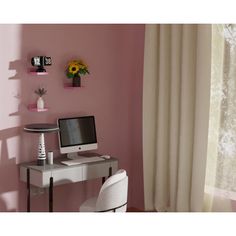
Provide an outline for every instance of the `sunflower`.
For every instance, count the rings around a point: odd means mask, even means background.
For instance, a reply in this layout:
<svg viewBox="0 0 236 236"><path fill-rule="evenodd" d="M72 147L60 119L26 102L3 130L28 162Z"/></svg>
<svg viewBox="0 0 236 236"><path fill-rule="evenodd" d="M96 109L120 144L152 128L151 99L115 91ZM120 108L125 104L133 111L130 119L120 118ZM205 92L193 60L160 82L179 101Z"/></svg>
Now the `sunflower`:
<svg viewBox="0 0 236 236"><path fill-rule="evenodd" d="M79 65L81 70L82 69L86 69L86 65L85 65L81 63Z"/></svg>
<svg viewBox="0 0 236 236"><path fill-rule="evenodd" d="M68 69L69 73L73 74L73 75L77 73L79 70L80 69L78 64L73 63L71 64L70 64Z"/></svg>
<svg viewBox="0 0 236 236"><path fill-rule="evenodd" d="M86 64L83 61L79 60L73 60L69 62L67 66L66 73L66 74L69 79L72 78L83 75L88 74L89 74L88 68Z"/></svg>

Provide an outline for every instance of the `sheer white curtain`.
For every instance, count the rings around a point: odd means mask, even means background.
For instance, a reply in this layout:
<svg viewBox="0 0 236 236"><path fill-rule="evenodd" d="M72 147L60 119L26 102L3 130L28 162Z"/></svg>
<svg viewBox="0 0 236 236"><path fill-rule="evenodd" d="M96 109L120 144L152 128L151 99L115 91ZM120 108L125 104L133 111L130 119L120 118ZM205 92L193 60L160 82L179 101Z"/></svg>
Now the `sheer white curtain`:
<svg viewBox="0 0 236 236"><path fill-rule="evenodd" d="M206 164L208 129L209 114L211 63L211 25L147 25L145 35L144 81L143 88L143 141L144 175L145 206L146 210L168 211L201 211L203 206L204 187Z"/></svg>
<svg viewBox="0 0 236 236"><path fill-rule="evenodd" d="M212 25L212 60L211 91L210 114L208 146L207 170L205 194L205 211L233 211L233 205L235 205L236 195L236 25Z"/></svg>

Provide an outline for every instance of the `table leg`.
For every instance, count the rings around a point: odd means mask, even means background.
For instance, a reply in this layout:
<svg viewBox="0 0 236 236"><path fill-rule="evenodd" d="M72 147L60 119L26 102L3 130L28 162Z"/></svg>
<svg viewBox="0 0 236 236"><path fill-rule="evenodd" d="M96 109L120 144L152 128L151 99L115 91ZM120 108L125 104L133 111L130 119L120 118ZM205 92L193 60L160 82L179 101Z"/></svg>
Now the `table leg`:
<svg viewBox="0 0 236 236"><path fill-rule="evenodd" d="M30 170L31 169L27 168L27 212L30 212L31 211L30 206Z"/></svg>
<svg viewBox="0 0 236 236"><path fill-rule="evenodd" d="M112 167L109 167L109 178L112 174Z"/></svg>
<svg viewBox="0 0 236 236"><path fill-rule="evenodd" d="M108 177L110 177L112 174L112 167L109 167L109 173ZM106 179L106 177L102 177L102 183L103 185Z"/></svg>
<svg viewBox="0 0 236 236"><path fill-rule="evenodd" d="M49 192L49 212L53 212L53 177L50 177L50 181Z"/></svg>

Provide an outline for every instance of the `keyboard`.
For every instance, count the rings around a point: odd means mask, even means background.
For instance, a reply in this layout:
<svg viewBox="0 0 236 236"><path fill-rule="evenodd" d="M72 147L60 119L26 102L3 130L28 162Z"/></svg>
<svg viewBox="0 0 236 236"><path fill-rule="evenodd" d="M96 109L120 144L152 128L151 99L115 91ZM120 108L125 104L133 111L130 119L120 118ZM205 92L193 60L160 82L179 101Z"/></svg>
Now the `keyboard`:
<svg viewBox="0 0 236 236"><path fill-rule="evenodd" d="M91 157L79 158L71 160L65 161L61 161L62 164L69 166L77 165L82 164L88 163L90 162L103 161L106 159L99 157L95 156L97 157Z"/></svg>

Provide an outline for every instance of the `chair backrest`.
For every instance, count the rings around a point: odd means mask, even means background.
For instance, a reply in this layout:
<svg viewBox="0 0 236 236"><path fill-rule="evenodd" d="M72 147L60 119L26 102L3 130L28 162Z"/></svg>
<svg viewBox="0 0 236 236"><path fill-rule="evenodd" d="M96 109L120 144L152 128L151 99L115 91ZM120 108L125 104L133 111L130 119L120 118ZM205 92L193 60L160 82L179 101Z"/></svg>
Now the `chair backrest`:
<svg viewBox="0 0 236 236"><path fill-rule="evenodd" d="M104 212L109 211L116 211L114 212L126 211L127 207L128 187L128 177L125 170L121 169L120 169L112 176L107 179L101 188L97 199L96 206L96 211Z"/></svg>

